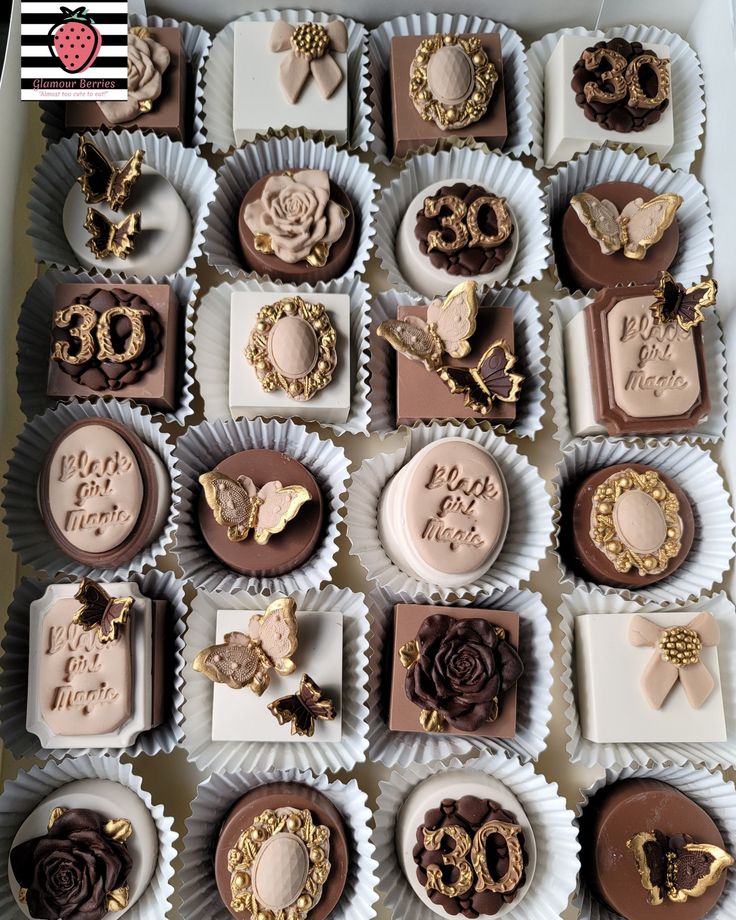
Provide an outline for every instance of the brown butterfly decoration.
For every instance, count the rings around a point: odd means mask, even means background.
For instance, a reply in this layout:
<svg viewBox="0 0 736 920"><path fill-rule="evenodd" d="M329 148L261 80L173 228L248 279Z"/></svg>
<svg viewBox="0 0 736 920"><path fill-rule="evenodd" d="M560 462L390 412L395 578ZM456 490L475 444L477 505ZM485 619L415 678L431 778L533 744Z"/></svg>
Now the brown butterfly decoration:
<svg viewBox="0 0 736 920"><path fill-rule="evenodd" d="M296 612L296 604L292 598L288 597L273 601L262 615L254 615L249 619L248 634L232 632L225 635L224 642L207 647L197 655L192 668L216 683L223 683L235 690L247 687L260 696L270 685L270 669L284 676L292 674L296 668L292 658L298 647Z"/></svg>
<svg viewBox="0 0 736 920"><path fill-rule="evenodd" d="M704 319L703 309L716 304L717 284L714 280L709 279L687 288L677 282L668 271L662 271L654 291L655 302L650 306L655 318L658 323L676 322L685 332L700 324Z"/></svg>
<svg viewBox="0 0 736 920"><path fill-rule="evenodd" d="M119 634L120 627L126 623L135 598L129 596L119 597L112 597L96 582L84 576L74 596L82 605L73 617L73 623L82 627L85 632L96 630L99 640L104 643L115 641Z"/></svg>
<svg viewBox="0 0 736 920"><path fill-rule="evenodd" d="M464 368L445 366L439 369L439 375L453 394L465 395L465 407L478 414L487 414L493 407L494 401L513 402L517 401L524 376L512 371L517 359L510 351L505 340L498 340L490 345L474 367Z"/></svg>
<svg viewBox="0 0 736 920"><path fill-rule="evenodd" d="M93 208L88 208L84 226L91 235L91 239L87 241L87 245L93 253L96 258L101 259L111 255L124 260L133 251L135 239L141 231L141 212L136 212L127 216L119 223L111 222L105 215Z"/></svg>
<svg viewBox="0 0 736 920"><path fill-rule="evenodd" d="M137 149L127 162L120 168L115 167L100 149L85 136L81 135L79 140L77 160L84 173L76 180L80 183L85 200L88 204L106 202L113 211L117 211L125 203L141 173L144 154L143 149Z"/></svg>
<svg viewBox="0 0 736 920"><path fill-rule="evenodd" d="M316 720L332 721L336 716L336 709L332 700L324 698L321 689L308 675L304 674L301 679L298 692L278 699L269 704L268 708L277 719L280 725L291 723L291 734L309 737L314 735Z"/></svg>

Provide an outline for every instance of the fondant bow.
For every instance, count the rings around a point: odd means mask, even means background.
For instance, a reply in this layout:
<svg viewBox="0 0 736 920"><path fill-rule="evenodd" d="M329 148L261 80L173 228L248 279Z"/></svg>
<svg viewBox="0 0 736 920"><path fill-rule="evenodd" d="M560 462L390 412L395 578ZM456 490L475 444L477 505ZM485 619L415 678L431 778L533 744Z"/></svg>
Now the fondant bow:
<svg viewBox="0 0 736 920"><path fill-rule="evenodd" d="M653 647L655 651L642 673L641 686L648 703L653 709L660 709L679 678L691 707L698 709L705 703L715 686L714 678L700 658L700 647L717 646L720 636L718 621L709 613L704 612L699 614L684 627L663 628L642 616L634 616L629 627L629 643L639 647Z"/></svg>
<svg viewBox="0 0 736 920"><path fill-rule="evenodd" d="M337 19L325 24L310 22L301 23L295 26L283 21L275 21L270 38L270 51L277 52L290 51L279 66L279 72L281 87L289 103L296 104L311 72L323 97L328 100L343 80L343 73L330 52L345 53L348 47L348 35L345 23Z"/></svg>

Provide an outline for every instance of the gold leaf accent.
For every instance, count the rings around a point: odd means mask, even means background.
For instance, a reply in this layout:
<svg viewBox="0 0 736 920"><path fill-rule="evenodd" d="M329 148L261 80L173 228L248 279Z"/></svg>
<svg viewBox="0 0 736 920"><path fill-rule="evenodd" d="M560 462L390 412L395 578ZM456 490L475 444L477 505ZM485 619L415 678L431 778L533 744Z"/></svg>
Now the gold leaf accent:
<svg viewBox="0 0 736 920"><path fill-rule="evenodd" d="M149 99L145 99L138 102L139 113L143 114L151 111L153 107L153 102Z"/></svg>
<svg viewBox="0 0 736 920"><path fill-rule="evenodd" d="M425 709L421 711L419 720L422 727L425 731L432 733L441 733L446 730L446 726L444 718L438 711Z"/></svg>
<svg viewBox="0 0 736 920"><path fill-rule="evenodd" d="M54 825L59 818L65 813L67 809L62 807L56 807L51 811L46 829L51 830Z"/></svg>
<svg viewBox="0 0 736 920"><path fill-rule="evenodd" d="M127 885L118 888L108 893L106 900L106 908L108 912L118 912L128 907L129 899L129 888Z"/></svg>
<svg viewBox="0 0 736 920"><path fill-rule="evenodd" d="M498 719L499 711L499 707L498 698L494 697L491 702L491 708L488 720L490 722L494 722Z"/></svg>
<svg viewBox="0 0 736 920"><path fill-rule="evenodd" d="M329 255L329 245L324 242L316 243L306 258L307 263L313 267L322 267L325 265Z"/></svg>
<svg viewBox="0 0 736 920"><path fill-rule="evenodd" d="M118 819L113 819L109 821L104 825L103 830L106 836L119 843L127 841L133 833L133 826L130 820L123 818Z"/></svg>
<svg viewBox="0 0 736 920"><path fill-rule="evenodd" d="M266 233L258 233L254 235L254 245L256 250L264 254L272 254L273 252L272 239L270 235Z"/></svg>
<svg viewBox="0 0 736 920"><path fill-rule="evenodd" d="M20 888L18 894L18 900L22 903L26 902L28 888Z"/></svg>
<svg viewBox="0 0 736 920"><path fill-rule="evenodd" d="M650 904L656 906L662 904L666 898L673 903L685 903L688 899L701 897L711 887L718 882L724 870L735 864L733 857L719 846L694 842L686 844L683 848L685 852L706 854L712 858L707 874L697 880L692 889L677 889L674 883L676 854L669 850L665 851L667 863L667 871L663 886L655 885L652 880L650 867L646 854L646 845L658 842L655 834L648 832L639 832L627 840L627 846L632 852L643 888L648 892Z"/></svg>
<svg viewBox="0 0 736 920"><path fill-rule="evenodd" d="M129 28L129 32L135 35L144 40L151 39L151 32L147 27L143 26L133 26Z"/></svg>
<svg viewBox="0 0 736 920"><path fill-rule="evenodd" d="M413 639L403 645L399 650L399 656L402 666L408 670L416 663L420 655L420 650L418 641Z"/></svg>
<svg viewBox="0 0 736 920"><path fill-rule="evenodd" d="M506 631L503 627L499 626L494 626L494 630L499 639L503 640L506 639Z"/></svg>
<svg viewBox="0 0 736 920"><path fill-rule="evenodd" d="M684 331L688 331L702 322L705 318L702 309L715 305L718 288L716 281L712 279L707 279L697 284L687 288L677 283L670 273L666 271L662 271L653 293L655 300L650 308L657 323L676 322ZM678 300L675 306L675 311L672 315L668 315L667 292L673 287L677 290ZM680 305L686 301L692 310L692 319L688 319L683 313Z"/></svg>

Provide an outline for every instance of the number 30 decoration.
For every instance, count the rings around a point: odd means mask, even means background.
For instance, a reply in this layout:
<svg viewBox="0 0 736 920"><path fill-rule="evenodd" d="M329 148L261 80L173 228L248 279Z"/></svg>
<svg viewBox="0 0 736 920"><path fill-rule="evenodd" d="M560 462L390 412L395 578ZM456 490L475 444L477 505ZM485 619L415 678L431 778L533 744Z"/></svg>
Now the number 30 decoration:
<svg viewBox="0 0 736 920"><path fill-rule="evenodd" d="M654 109L669 97L670 81L668 67L669 61L658 57L652 52L643 52L628 62L624 56L611 49L603 47L583 52L582 59L587 70L592 71L600 67L604 60L608 63L610 69L599 74L599 83L592 81L585 84L584 91L587 102L612 103L627 99L627 105L632 108ZM657 92L649 96L641 85L641 70L644 66L650 68L657 80ZM610 86L611 90L603 89L606 85Z"/></svg>

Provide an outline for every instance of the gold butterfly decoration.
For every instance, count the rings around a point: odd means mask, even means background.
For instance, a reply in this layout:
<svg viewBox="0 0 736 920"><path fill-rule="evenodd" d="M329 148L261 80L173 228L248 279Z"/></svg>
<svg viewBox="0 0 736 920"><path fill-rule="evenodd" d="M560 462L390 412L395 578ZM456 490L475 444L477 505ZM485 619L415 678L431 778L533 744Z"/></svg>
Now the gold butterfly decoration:
<svg viewBox="0 0 736 920"><path fill-rule="evenodd" d="M586 228L590 236L597 241L603 254L608 255L621 251L626 258L642 261L651 247L661 240L665 232L673 222L676 212L683 202L682 196L669 193L659 195L646 202L641 198L632 199L621 211L609 200L597 198L588 192L582 192L573 196L570 202L574 211Z"/></svg>
<svg viewBox="0 0 736 920"><path fill-rule="evenodd" d="M512 371L517 359L510 351L507 344L503 339L492 343L480 358L475 367L461 368L446 366L439 369L439 375L453 394L465 395L465 407L478 414L486 414L491 410L494 400L505 402L517 402L524 376Z"/></svg>
<svg viewBox="0 0 736 920"><path fill-rule="evenodd" d="M296 611L296 603L291 597L284 597L276 600L269 604L264 614L251 616L248 626L248 633L236 632L226 633L223 642L203 649L195 658L192 668L215 683L223 683L233 689L249 688L259 696L270 686L270 669L283 676L291 675L296 668L292 658L298 647Z"/></svg>
<svg viewBox="0 0 736 920"><path fill-rule="evenodd" d="M119 168L113 165L99 148L84 135L80 135L77 160L84 173L78 178L85 200L89 204L106 202L113 211L117 211L125 203L141 173L144 154L143 149L137 149L127 162Z"/></svg>
<svg viewBox="0 0 736 920"><path fill-rule="evenodd" d="M655 301L650 307L658 323L676 322L683 330L688 331L704 320L703 309L716 304L717 284L714 280L709 279L687 288L677 282L669 272L662 271L654 291Z"/></svg>
<svg viewBox="0 0 736 920"><path fill-rule="evenodd" d="M118 223L111 222L105 215L93 208L88 208L84 226L91 236L86 245L90 248L95 257L99 259L112 255L124 261L133 250L135 239L141 231L141 212L135 212L125 217Z"/></svg>
<svg viewBox="0 0 736 920"><path fill-rule="evenodd" d="M269 481L259 489L248 476L239 476L236 481L216 470L200 475L199 480L203 487L206 500L213 513L217 523L228 528L228 539L232 542L244 541L253 530L256 543L266 545L272 535L282 532L289 521L295 518L303 504L311 499L306 487L298 485L283 486L280 481Z"/></svg>
<svg viewBox="0 0 736 920"><path fill-rule="evenodd" d="M308 675L304 674L301 679L298 692L273 701L268 706L269 711L276 717L280 725L291 724L291 734L309 737L314 735L316 721L322 720L327 721L335 720L336 714L336 709L333 701L324 697L321 689Z"/></svg>
<svg viewBox="0 0 736 920"><path fill-rule="evenodd" d="M104 643L115 641L118 637L120 628L127 622L134 600L132 596L112 597L96 582L84 576L74 596L82 604L73 617L73 623L81 627L86 632L96 630L98 639Z"/></svg>

